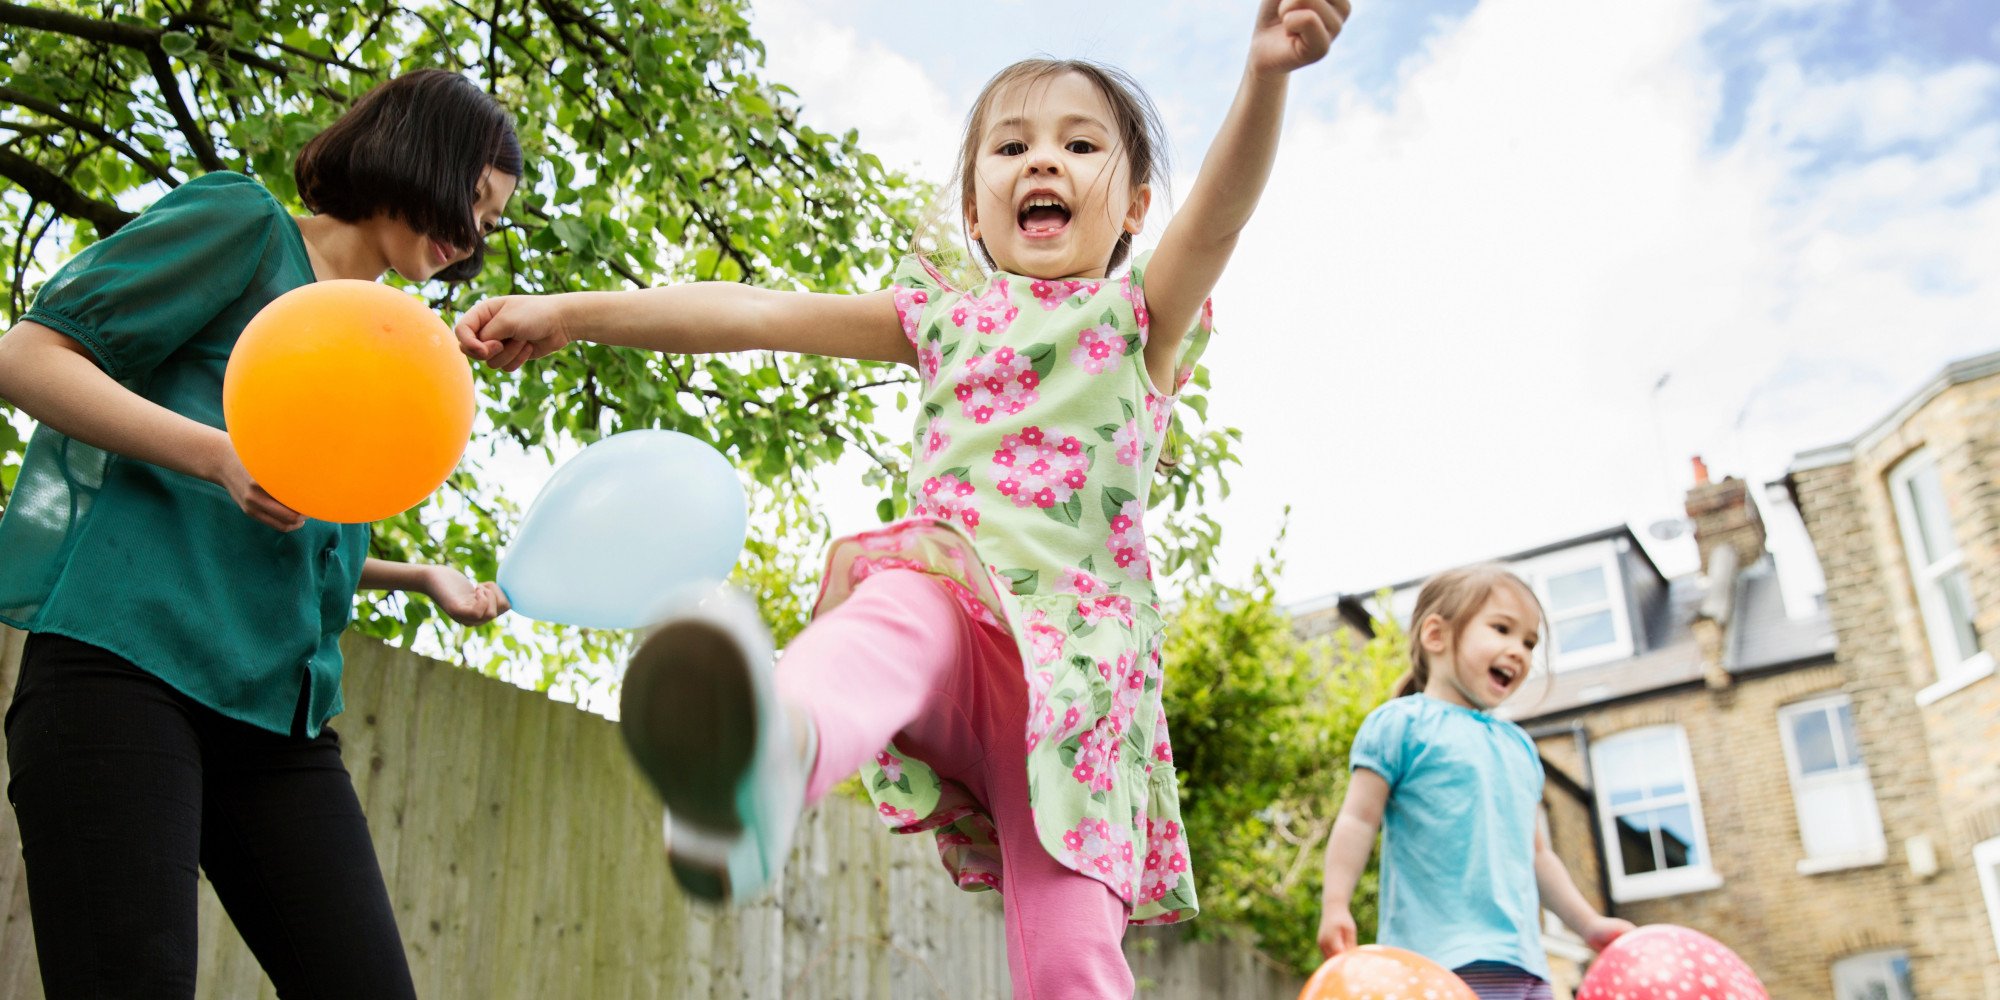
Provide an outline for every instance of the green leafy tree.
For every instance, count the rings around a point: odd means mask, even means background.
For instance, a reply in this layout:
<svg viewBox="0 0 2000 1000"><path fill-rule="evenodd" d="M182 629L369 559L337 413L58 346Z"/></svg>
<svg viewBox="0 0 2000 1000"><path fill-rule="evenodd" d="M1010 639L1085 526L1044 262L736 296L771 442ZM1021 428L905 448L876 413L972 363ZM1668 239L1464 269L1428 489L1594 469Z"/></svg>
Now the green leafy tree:
<svg viewBox="0 0 2000 1000"><path fill-rule="evenodd" d="M0 233L8 240L1 310L11 325L55 264L118 228L171 187L213 169L249 172L297 208L289 165L296 150L366 88L399 72L438 65L467 73L516 112L530 171L492 245L486 274L466 287L424 286L434 307L454 312L489 294L626 288L702 278L817 291L871 290L918 230L928 192L863 151L856 133L830 134L803 123L796 94L766 76L740 0L457 0L409 5L372 0L143 0L0 6ZM866 456L885 518L901 513L894 495L908 462L903 435L879 431L877 416L891 395L901 407L915 378L899 366L777 355L671 357L588 344L509 377L481 371L484 434L552 458L617 430L658 427L684 431L718 445L753 483L758 531L741 570L784 636L801 625L810 596L791 573L817 569L802 553L826 537L810 504L812 478L850 451ZM525 499L495 482L478 448L426 505L376 525L374 555L453 565L488 579ZM545 687L581 664L609 660L622 635L552 627L463 630L441 620L425 601L388 597L360 602L357 629L407 644L427 633L457 656L537 674ZM1202 460L1170 474L1160 499L1188 515L1164 519L1162 565L1172 570L1206 561L1220 530L1191 506L1223 489L1234 430L1180 433L1181 449ZM17 472L24 441L0 403L0 503Z"/></svg>
<svg viewBox="0 0 2000 1000"><path fill-rule="evenodd" d="M1200 884L1204 914L1191 927L1196 936L1233 936L1255 941L1266 953L1305 972L1316 967L1323 850L1346 787L1348 751L1365 715L1383 700L1406 662L1406 641L1393 622L1378 626L1376 637L1364 641L1346 632L1314 643L1298 639L1289 615L1277 604L1274 583L1279 567L1275 548L1254 570L1247 587L1208 581L1192 589L1174 615L1164 654L1168 665L1167 708L1181 781L1183 813ZM1372 860L1356 889L1354 910L1362 941L1372 940L1375 926L1376 868Z"/></svg>

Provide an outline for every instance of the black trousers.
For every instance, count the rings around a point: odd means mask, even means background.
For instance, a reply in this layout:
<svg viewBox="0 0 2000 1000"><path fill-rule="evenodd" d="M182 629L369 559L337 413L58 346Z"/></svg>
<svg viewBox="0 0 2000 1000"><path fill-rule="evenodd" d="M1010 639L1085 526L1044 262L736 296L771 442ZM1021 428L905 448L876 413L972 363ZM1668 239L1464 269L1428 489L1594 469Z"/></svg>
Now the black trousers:
<svg viewBox="0 0 2000 1000"><path fill-rule="evenodd" d="M332 729L311 740L272 733L203 707L122 658L92 645L47 633L27 638L19 683L4 722L11 779L7 792L19 821L34 931L44 988L48 998L194 997L197 961L198 867L205 872L239 932L284 998L414 998L414 986L371 838Z"/></svg>

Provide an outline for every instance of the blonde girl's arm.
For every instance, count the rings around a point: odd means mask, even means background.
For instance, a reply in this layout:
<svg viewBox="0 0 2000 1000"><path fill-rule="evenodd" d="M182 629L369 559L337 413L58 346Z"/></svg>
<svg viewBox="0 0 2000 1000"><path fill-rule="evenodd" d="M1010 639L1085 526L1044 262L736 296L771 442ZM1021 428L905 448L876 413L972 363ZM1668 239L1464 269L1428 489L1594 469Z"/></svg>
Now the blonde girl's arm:
<svg viewBox="0 0 2000 1000"><path fill-rule="evenodd" d="M1357 768L1351 772L1348 788L1325 852L1322 903L1322 919L1317 939L1324 957L1331 957L1356 947L1356 926L1351 913L1352 893L1372 851L1390 791L1388 783L1382 776L1367 768Z"/></svg>
<svg viewBox="0 0 2000 1000"><path fill-rule="evenodd" d="M1600 950L1621 934L1634 928L1629 921L1604 916L1596 911L1578 890L1566 867L1552 849L1538 824L1534 841L1534 870L1542 904L1582 937L1591 948Z"/></svg>
<svg viewBox="0 0 2000 1000"><path fill-rule="evenodd" d="M915 365L915 350L903 334L891 290L852 295L771 290L733 282L699 282L641 290L567 293L544 296L506 296L482 301L460 319L454 329L464 354L508 372L577 340L678 354L753 351L781 351Z"/></svg>
<svg viewBox="0 0 2000 1000"><path fill-rule="evenodd" d="M1147 304L1151 317L1146 361L1158 385L1168 385L1181 340L1223 271L1266 186L1276 152L1290 72L1323 58L1351 9L1351 0L1263 0L1259 9L1244 78L1185 203L1174 216L1155 251L1146 276Z"/></svg>

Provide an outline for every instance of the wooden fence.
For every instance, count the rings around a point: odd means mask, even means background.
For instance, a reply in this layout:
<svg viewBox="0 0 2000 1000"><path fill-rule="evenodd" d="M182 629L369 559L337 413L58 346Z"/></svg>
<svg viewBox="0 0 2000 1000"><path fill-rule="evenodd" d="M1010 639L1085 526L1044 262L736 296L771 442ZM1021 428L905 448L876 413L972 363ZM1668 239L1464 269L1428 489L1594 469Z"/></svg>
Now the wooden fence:
<svg viewBox="0 0 2000 1000"><path fill-rule="evenodd" d="M960 893L945 878L929 839L891 836L864 804L833 796L806 818L781 890L739 910L722 911L685 901L674 886L660 850L657 802L627 763L612 723L568 705L414 654L351 637L347 642L346 711L334 724L369 820L421 996L437 998L799 998L803 1000L1005 997L1008 981L998 897ZM1181 941L1174 930L1135 929L1126 942L1144 998L1291 998L1301 982L1248 948ZM41 999L14 814L0 808L0 998ZM202 887L200 997L276 997L205 883ZM0 710L11 701L22 635L0 628Z"/></svg>

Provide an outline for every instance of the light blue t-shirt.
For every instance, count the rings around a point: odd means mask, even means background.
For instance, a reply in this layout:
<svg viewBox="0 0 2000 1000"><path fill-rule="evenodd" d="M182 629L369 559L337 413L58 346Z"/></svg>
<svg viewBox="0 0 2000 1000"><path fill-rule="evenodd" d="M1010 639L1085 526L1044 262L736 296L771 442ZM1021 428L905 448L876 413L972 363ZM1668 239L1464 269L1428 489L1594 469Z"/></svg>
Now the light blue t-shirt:
<svg viewBox="0 0 2000 1000"><path fill-rule="evenodd" d="M1417 952L1452 970L1479 961L1506 963L1548 980L1550 973L1540 939L1540 902L1534 870L1534 830L1545 775L1531 739L1519 725L1420 694L1393 699L1371 712L1355 737L1349 767L1367 769L1383 777L1391 790L1384 812L1378 942Z"/></svg>

